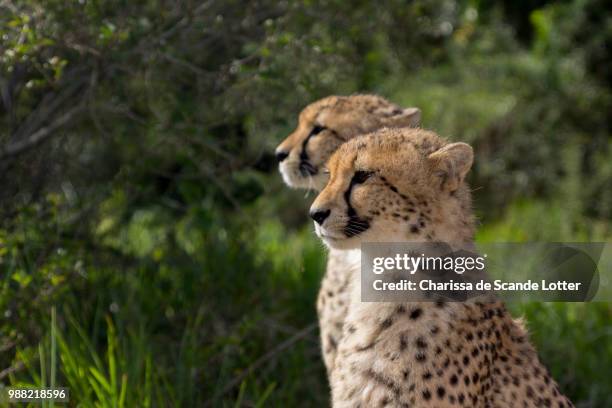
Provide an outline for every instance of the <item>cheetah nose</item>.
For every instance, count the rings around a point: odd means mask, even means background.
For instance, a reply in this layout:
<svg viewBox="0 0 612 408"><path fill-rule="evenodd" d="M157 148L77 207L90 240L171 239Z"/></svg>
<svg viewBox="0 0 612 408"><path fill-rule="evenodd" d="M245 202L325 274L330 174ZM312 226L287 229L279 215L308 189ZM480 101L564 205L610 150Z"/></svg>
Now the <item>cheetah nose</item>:
<svg viewBox="0 0 612 408"><path fill-rule="evenodd" d="M327 210L321 210L315 209L310 211L310 217L316 222L320 225L322 225L325 220L330 214L331 211L329 209Z"/></svg>
<svg viewBox="0 0 612 408"><path fill-rule="evenodd" d="M282 151L277 151L276 154L276 158L279 163L286 159L289 155L289 153Z"/></svg>

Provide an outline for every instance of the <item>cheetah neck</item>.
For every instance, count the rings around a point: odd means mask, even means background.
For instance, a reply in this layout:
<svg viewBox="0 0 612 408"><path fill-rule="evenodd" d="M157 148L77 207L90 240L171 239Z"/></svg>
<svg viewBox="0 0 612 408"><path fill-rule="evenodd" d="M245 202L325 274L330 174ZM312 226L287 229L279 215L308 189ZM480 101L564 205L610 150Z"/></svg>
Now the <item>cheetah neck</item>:
<svg viewBox="0 0 612 408"><path fill-rule="evenodd" d="M429 222L425 225L430 228L425 228L421 234L424 238L423 241L428 242L443 242L449 244L451 247L460 246L465 249L472 249L474 244L475 220L471 205L471 197L467 185L465 185L447 198L438 200L434 204L431 213Z"/></svg>

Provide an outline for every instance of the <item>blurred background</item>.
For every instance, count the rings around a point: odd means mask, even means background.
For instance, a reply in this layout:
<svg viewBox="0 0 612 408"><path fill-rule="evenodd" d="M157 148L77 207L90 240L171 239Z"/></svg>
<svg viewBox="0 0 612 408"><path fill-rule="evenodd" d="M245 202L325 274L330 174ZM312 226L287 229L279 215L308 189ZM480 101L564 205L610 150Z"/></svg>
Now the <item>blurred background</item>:
<svg viewBox="0 0 612 408"><path fill-rule="evenodd" d="M273 155L274 146L295 128L298 113L306 104L330 94L378 93L399 104L423 109L423 127L475 146L476 162L470 177L479 223L478 241L609 241L612 235L611 64L612 16L604 0L520 0L509 2L466 0L297 1L41 0L0 0L0 385L69 386L72 406L235 406L326 406L329 392L320 355L314 303L325 261L325 251L314 235L306 211L315 194L289 190L282 184ZM523 316L541 356L566 394L580 407L612 407L612 307L608 304L510 304L515 316Z"/></svg>

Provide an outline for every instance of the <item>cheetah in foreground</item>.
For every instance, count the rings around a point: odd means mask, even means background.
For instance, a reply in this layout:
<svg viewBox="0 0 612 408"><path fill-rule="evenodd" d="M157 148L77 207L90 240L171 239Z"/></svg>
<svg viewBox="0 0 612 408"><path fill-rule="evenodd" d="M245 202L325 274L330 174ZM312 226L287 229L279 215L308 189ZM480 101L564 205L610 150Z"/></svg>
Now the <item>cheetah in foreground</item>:
<svg viewBox="0 0 612 408"><path fill-rule="evenodd" d="M332 154L342 143L355 137L385 127L401 127L418 126L420 119L420 110L416 108L402 108L377 95L353 95L351 96L330 96L310 104L300 113L297 129L281 143L276 150L279 168L284 180L290 187L312 189L320 192L327 181L327 175L323 170L324 165ZM317 300L317 306L324 362L329 376L333 369L336 350L342 331L343 322L346 315L349 299L347 288L353 274L358 273L360 265L359 251L338 251L330 249L327 266Z"/></svg>
<svg viewBox="0 0 612 408"><path fill-rule="evenodd" d="M540 361L522 326L513 320L501 301L374 303L360 302L360 274L350 284L350 303L331 378L333 407L572 407L572 403L565 397ZM432 132L418 129L385 129L347 142L336 151L329 161L330 180L312 204L311 213L318 236L330 246L339 250L358 248L361 242L442 242L466 245L473 243L474 223L469 189L464 179L472 164L473 154L471 147L463 143L448 143Z"/></svg>

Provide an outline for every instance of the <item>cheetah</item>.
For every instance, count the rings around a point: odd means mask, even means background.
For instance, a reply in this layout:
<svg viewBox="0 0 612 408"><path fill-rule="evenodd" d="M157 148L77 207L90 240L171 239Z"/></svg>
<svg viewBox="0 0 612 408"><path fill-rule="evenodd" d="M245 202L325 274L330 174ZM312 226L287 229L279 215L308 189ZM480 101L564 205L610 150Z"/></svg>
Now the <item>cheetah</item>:
<svg viewBox="0 0 612 408"><path fill-rule="evenodd" d="M276 154L283 179L288 186L295 188L304 188L320 191L327 181L327 175L323 170L326 161L341 144L354 137L385 127L405 127L418 126L420 119L420 110L416 108L402 108L377 95L354 95L350 96L328 96L309 105L300 113L298 127L276 148ZM317 300L317 311L319 323L323 358L328 374L333 370L335 355L349 301L347 289L353 273L358 273L360 266L359 251L337 251L330 248L325 276L323 278Z"/></svg>
<svg viewBox="0 0 612 408"><path fill-rule="evenodd" d="M331 377L332 399L334 407L557 407L573 407L539 359L522 325L511 317L503 302L491 299L460 302L360 302L360 274L356 274L349 287L350 302ZM449 143L432 132L419 129L384 129L344 143L329 160L330 180L310 207L317 235L329 246L338 250L357 249L362 242L442 242L466 246L473 243L475 229L469 188L464 180L473 162L472 148L464 143Z"/></svg>
<svg viewBox="0 0 612 408"><path fill-rule="evenodd" d="M284 140L280 143L275 152L279 165L279 169L285 183L290 187L308 189L319 191L326 185L327 177L323 168L328 159L341 144L357 136L371 132L384 127L415 127L419 125L421 113L417 107L402 108L377 95L358 94L349 96L329 96L312 103L303 109L299 116L297 128Z"/></svg>

